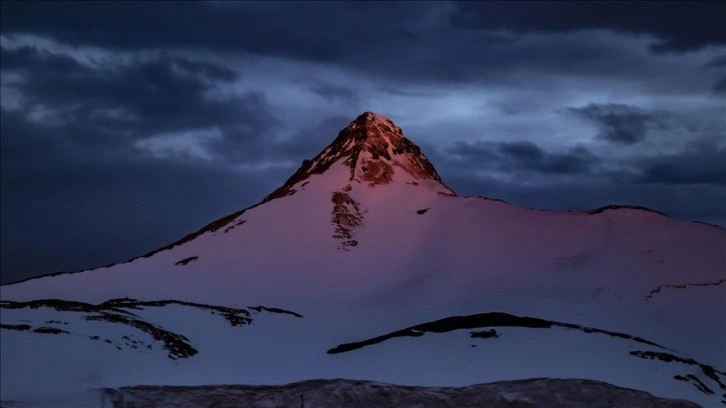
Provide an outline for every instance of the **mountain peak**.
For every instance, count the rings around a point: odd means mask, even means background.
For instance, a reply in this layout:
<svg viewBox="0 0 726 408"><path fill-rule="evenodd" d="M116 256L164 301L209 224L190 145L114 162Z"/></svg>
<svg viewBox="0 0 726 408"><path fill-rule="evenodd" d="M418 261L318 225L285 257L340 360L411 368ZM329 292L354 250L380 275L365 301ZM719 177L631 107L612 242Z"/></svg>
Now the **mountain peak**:
<svg viewBox="0 0 726 408"><path fill-rule="evenodd" d="M366 111L357 117L352 123L385 123L394 124L391 120L383 115L370 111Z"/></svg>
<svg viewBox="0 0 726 408"><path fill-rule="evenodd" d="M295 185L315 174L323 174L335 163L341 160L350 168L350 181L372 186L392 183L395 174L400 171L417 180L430 180L443 185L440 176L417 145L405 138L401 129L385 116L370 111L366 111L341 130L335 140L312 160L304 160L301 167L285 183L262 201L266 201L295 193Z"/></svg>
<svg viewBox="0 0 726 408"><path fill-rule="evenodd" d="M354 143L362 142L371 139L390 139L393 141L404 138L401 129L397 126L388 118L380 114L367 111L360 115L355 119L344 129L339 134L338 140L344 135L347 140Z"/></svg>

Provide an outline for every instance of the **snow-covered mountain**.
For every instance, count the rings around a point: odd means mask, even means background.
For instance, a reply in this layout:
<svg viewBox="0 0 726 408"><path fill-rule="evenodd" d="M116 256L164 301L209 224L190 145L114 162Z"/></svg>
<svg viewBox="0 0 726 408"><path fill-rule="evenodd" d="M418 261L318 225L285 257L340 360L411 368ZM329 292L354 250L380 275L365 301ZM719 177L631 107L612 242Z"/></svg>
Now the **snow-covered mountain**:
<svg viewBox="0 0 726 408"><path fill-rule="evenodd" d="M532 210L481 197L460 197L446 186L424 154L387 118L367 111L339 133L335 141L259 204L223 218L163 248L121 264L82 272L51 275L1 287L0 319L2 323L0 349L2 401L36 398L39 389L51 396L94 388L135 385L278 384L321 378L342 378L424 386L460 386L495 381L534 378L580 378L646 391L659 397L685 399L707 406L726 404L726 229L678 220L647 209L613 206L582 213Z"/></svg>

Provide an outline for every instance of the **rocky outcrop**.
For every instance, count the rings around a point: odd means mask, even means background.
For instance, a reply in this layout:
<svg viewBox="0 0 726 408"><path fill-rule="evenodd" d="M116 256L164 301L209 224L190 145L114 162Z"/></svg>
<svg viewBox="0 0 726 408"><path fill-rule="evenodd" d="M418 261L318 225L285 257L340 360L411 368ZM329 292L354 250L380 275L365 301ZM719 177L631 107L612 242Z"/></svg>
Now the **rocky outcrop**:
<svg viewBox="0 0 726 408"><path fill-rule="evenodd" d="M293 194L295 193L295 185L315 174L323 174L332 164L342 160L350 169L350 180L368 184L369 186L390 183L394 172L399 169L420 180L431 180L441 183L441 179L433 166L422 152L418 146L403 136L402 130L389 119L371 112L365 112L354 120L349 126L342 130L334 141L312 160L304 160L301 166L285 184L266 197L263 202Z"/></svg>
<svg viewBox="0 0 726 408"><path fill-rule="evenodd" d="M348 250L353 247L357 246L358 242L353 237L353 229L363 225L363 217L360 204L349 196L346 192L334 192L331 199L333 206L331 221L334 227L334 231L333 238L340 240L339 249Z"/></svg>
<svg viewBox="0 0 726 408"><path fill-rule="evenodd" d="M404 386L365 381L345 380L313 380L278 386L223 385L219 386L138 386L102 390L103 407L124 408L144 406L165 406L207 408L223 406L255 407L294 407L313 408L336 407L358 408L415 407L467 407L514 408L554 407L569 408L579 407L602 408L628 407L633 408L697 408L696 404L686 401L660 398L643 391L619 387L603 382L578 379L557 379L540 378L482 384L463 387L430 387Z"/></svg>
<svg viewBox="0 0 726 408"><path fill-rule="evenodd" d="M79 313L84 321L113 323L129 327L130 331L120 339L113 340L96 335L82 336L94 341L102 341L120 350L124 348L139 349L152 349L152 343L158 343L166 351L169 358L173 360L192 357L199 352L182 333L176 333L158 324L147 320L132 311L142 311L149 308L161 308L173 305L208 311L225 319L232 327L250 325L254 320L253 315L264 312L291 315L299 318L303 316L293 311L271 307L259 306L240 308L206 304L171 299L143 301L126 297L111 299L99 304L95 304L58 299L40 299L26 302L6 301L0 302L0 309L12 310L23 309L51 309L57 312L72 312ZM44 321L44 326L35 328L32 333L47 334L76 335L73 331L75 327L67 322L56 320ZM24 320L21 324L1 324L0 330L28 331L34 327ZM130 336L147 334L154 340L150 343L140 340L135 340ZM60 326L65 328L49 326L51 325Z"/></svg>

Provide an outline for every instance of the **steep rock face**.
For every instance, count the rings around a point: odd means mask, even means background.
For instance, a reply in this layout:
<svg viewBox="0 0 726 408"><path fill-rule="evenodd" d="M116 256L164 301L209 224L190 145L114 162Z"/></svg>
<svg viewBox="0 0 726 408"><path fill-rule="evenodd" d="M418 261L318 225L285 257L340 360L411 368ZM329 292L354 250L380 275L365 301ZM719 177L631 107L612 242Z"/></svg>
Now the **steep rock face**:
<svg viewBox="0 0 726 408"><path fill-rule="evenodd" d="M439 175L418 146L403 136L402 130L388 118L372 112L365 112L352 121L349 126L342 130L334 141L312 160L305 160L302 165L286 183L265 198L263 202L295 193L295 186L315 174L323 174L333 164L343 159L346 166L350 167L350 181L356 181L372 187L379 184L389 184L393 179L393 175L398 171L404 171L417 180L430 180L443 184Z"/></svg>
<svg viewBox="0 0 726 408"><path fill-rule="evenodd" d="M345 192L334 192L331 199L334 205L332 213L332 217L331 221L335 228L333 237L342 241L338 248L347 250L351 247L357 246L358 242L353 239L352 229L363 225L363 217L361 213L360 204L354 200Z"/></svg>

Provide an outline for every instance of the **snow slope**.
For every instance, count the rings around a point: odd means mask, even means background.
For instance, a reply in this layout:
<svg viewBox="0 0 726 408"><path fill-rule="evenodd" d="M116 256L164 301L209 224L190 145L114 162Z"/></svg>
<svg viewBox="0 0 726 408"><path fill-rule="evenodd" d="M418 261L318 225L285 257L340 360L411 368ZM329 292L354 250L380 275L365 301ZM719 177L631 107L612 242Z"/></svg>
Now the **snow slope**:
<svg viewBox="0 0 726 408"><path fill-rule="evenodd" d="M612 208L584 213L538 211L480 197L458 197L446 186L423 154L388 118L365 112L340 133L337 139L258 205L223 218L169 246L125 263L78 273L54 275L0 287L2 400L29 398L39 387L58 392L140 384L278 384L317 378L354 378L410 385L457 386L493 381L540 377L591 379L711 406L726 402L726 229L678 220L651 211L631 208ZM571 326L529 327L516 324L447 326L430 331L409 328L453 316L468 316L493 312L563 323ZM329 349L408 329L410 333L342 353L328 354ZM494 328L499 337L472 338L470 333ZM184 342L198 352L176 355L172 352ZM248 323L233 325L229 315L252 318Z"/></svg>

